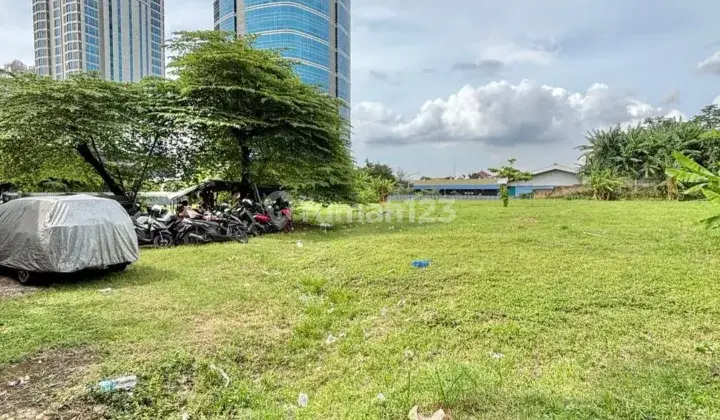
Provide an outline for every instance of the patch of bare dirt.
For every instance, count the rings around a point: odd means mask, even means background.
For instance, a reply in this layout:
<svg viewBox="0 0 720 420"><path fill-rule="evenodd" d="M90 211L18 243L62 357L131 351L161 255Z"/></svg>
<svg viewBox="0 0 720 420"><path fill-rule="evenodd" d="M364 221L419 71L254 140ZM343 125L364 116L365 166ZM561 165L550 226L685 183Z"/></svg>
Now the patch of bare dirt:
<svg viewBox="0 0 720 420"><path fill-rule="evenodd" d="M84 349L59 349L36 354L19 363L0 368L0 420L21 419L88 419L103 418L103 407L90 407L67 403L69 398L79 393L85 385L86 376L91 370L97 360L96 355Z"/></svg>
<svg viewBox="0 0 720 420"><path fill-rule="evenodd" d="M24 286L15 280L11 278L0 275L0 298L18 296L29 293L33 293L40 289L36 287Z"/></svg>
<svg viewBox="0 0 720 420"><path fill-rule="evenodd" d="M220 314L204 313L192 317L189 324L192 328L191 332L193 340L206 347L222 345L240 332L247 334L251 334L255 332L262 331L265 336L273 336L280 335L286 332L289 327L280 323L265 311L255 308L244 308L240 313L243 315L232 316L229 314Z"/></svg>

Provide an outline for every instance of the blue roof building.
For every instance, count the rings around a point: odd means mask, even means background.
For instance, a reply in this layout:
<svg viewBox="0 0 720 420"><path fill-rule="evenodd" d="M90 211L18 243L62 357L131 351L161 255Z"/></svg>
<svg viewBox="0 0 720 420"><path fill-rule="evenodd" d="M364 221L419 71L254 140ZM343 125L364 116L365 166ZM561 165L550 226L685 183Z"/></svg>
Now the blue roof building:
<svg viewBox="0 0 720 420"><path fill-rule="evenodd" d="M430 179L415 181L412 186L414 191L436 191L442 195L471 195L494 196L499 195L500 186L507 183L507 179L494 177L483 179ZM559 186L569 186L582 184L576 170L559 165L555 165L537 170L531 172L533 176L531 180L513 182L507 185L511 196L518 196L532 193L536 190L550 190Z"/></svg>

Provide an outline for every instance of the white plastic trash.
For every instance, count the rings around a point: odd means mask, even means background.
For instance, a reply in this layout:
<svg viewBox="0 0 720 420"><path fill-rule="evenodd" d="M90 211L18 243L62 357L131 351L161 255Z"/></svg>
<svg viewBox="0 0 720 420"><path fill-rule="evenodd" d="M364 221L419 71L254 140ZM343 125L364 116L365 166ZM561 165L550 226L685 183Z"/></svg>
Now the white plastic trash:
<svg viewBox="0 0 720 420"><path fill-rule="evenodd" d="M134 388L137 384L137 375L131 375L108 380L105 380L98 383L99 389L104 392L110 392L118 390L129 390Z"/></svg>
<svg viewBox="0 0 720 420"><path fill-rule="evenodd" d="M300 393L298 399L298 405L303 408L307 407L308 403L309 403L309 399L308 395L304 393Z"/></svg>

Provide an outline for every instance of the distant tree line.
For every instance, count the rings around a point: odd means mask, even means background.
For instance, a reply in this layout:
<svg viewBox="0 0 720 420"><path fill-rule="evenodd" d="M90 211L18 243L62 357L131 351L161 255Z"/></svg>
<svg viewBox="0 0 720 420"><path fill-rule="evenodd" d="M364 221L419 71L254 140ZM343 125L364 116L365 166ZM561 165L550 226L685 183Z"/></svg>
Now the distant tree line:
<svg viewBox="0 0 720 420"><path fill-rule="evenodd" d="M612 193L626 182L636 186L654 187L663 191L669 199L676 199L685 186L674 177L666 174L666 169L676 167L677 163L673 153L678 152L690 158L699 164L716 172L720 167L720 110L717 105L708 105L687 122L669 118L650 118L637 125L626 127L618 126L603 130L594 130L587 134L587 144L578 148L583 152L582 157L581 175L593 186L597 198L607 199L612 197Z"/></svg>

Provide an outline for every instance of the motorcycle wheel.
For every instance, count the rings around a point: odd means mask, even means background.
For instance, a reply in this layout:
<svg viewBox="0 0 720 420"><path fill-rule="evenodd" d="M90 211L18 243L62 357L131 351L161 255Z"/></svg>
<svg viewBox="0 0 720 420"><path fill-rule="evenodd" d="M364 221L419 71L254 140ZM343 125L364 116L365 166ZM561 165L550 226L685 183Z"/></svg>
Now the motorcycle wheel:
<svg viewBox="0 0 720 420"><path fill-rule="evenodd" d="M261 228L256 224L254 223L250 225L247 230L249 234L255 237L257 237L261 235L262 233Z"/></svg>
<svg viewBox="0 0 720 420"><path fill-rule="evenodd" d="M23 270L18 270L16 274L18 282L22 285L28 285L32 284L33 278L30 272Z"/></svg>
<svg viewBox="0 0 720 420"><path fill-rule="evenodd" d="M186 232L183 238L183 243L187 245L197 245L202 244L206 242L204 239L205 235L200 233L200 230L196 228L191 231Z"/></svg>
<svg viewBox="0 0 720 420"><path fill-rule="evenodd" d="M153 239L153 245L156 247L170 247L174 245L174 241L172 237L169 234L160 232L162 233L157 234Z"/></svg>
<svg viewBox="0 0 720 420"><path fill-rule="evenodd" d="M248 243L249 239L247 233L242 229L239 227L237 227L230 232L230 236L237 242L242 243Z"/></svg>

